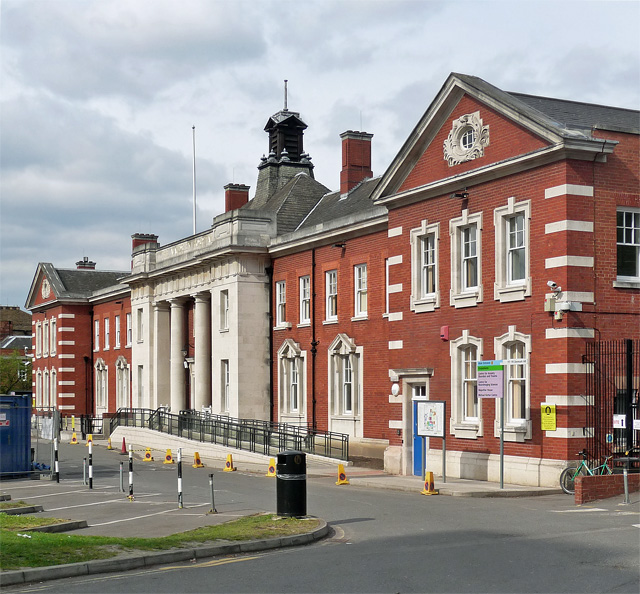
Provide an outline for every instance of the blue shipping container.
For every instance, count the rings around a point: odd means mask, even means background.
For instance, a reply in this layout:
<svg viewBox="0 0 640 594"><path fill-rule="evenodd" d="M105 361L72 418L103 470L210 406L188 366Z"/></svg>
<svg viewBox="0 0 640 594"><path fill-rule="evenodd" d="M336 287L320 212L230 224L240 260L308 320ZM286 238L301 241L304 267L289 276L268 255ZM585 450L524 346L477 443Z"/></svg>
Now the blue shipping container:
<svg viewBox="0 0 640 594"><path fill-rule="evenodd" d="M0 395L0 474L22 474L31 471L31 433L30 429L31 413L31 398L27 396Z"/></svg>

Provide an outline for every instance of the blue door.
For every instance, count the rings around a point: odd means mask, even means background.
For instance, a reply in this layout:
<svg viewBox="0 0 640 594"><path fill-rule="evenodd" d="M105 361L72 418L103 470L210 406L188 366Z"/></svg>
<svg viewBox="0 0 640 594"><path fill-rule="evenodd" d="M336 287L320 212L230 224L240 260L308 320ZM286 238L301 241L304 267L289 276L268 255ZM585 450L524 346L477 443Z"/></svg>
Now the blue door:
<svg viewBox="0 0 640 594"><path fill-rule="evenodd" d="M422 471L423 467L422 460L422 437L418 435L417 420L417 408L418 402L413 400L413 470L413 474L417 476L422 476Z"/></svg>

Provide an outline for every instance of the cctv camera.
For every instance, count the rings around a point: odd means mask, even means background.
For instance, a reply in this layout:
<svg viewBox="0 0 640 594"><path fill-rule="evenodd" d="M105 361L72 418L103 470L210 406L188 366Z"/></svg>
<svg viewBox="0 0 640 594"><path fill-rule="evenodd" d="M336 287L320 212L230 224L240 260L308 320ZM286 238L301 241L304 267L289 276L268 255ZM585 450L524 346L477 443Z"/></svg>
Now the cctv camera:
<svg viewBox="0 0 640 594"><path fill-rule="evenodd" d="M553 281L547 281L547 285L555 292L559 292L561 291L561 287L560 287Z"/></svg>

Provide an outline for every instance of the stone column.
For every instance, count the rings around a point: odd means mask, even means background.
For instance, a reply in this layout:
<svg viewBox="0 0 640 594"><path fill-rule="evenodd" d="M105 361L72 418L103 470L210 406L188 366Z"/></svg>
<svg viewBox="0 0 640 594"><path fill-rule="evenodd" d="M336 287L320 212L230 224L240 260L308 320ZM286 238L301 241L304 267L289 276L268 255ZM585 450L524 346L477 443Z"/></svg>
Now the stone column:
<svg viewBox="0 0 640 594"><path fill-rule="evenodd" d="M185 373L183 349L186 343L186 336L184 320L184 308L182 299L170 299L170 326L171 330L170 351L170 401L172 414L178 414L180 410L184 409L186 404L185 383Z"/></svg>
<svg viewBox="0 0 640 594"><path fill-rule="evenodd" d="M151 408L170 405L170 361L171 357L170 340L170 318L169 303L165 301L154 303L154 335L155 339L153 356L154 394L150 396Z"/></svg>
<svg viewBox="0 0 640 594"><path fill-rule="evenodd" d="M211 314L210 295L206 293L195 294L194 322L195 336L195 399L194 408L200 412L203 406L207 407L211 405Z"/></svg>

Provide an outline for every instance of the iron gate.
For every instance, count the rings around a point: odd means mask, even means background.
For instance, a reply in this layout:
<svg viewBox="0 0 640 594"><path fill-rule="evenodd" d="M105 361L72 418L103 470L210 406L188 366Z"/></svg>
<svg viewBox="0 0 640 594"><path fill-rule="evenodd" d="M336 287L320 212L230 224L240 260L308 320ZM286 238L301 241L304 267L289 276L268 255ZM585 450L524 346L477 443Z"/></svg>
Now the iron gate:
<svg viewBox="0 0 640 594"><path fill-rule="evenodd" d="M601 461L605 456L624 457L626 452L640 445L639 431L634 428L634 420L637 424L640 417L638 407L638 392L640 385L640 340L627 340L597 341L587 343L584 361L590 368L586 378L587 410L587 426L591 429L587 438L587 452L592 462ZM637 458L638 453L634 452L633 456Z"/></svg>

